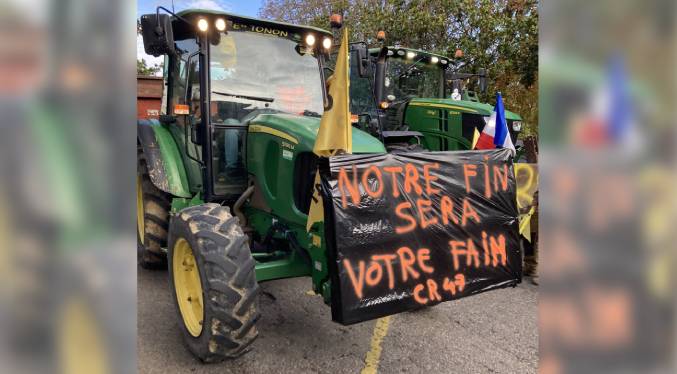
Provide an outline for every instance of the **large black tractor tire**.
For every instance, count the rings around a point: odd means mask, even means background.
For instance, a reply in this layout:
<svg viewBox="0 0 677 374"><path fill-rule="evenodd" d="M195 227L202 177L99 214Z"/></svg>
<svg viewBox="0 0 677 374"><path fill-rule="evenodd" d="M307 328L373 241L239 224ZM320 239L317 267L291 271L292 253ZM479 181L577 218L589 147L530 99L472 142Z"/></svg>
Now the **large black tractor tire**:
<svg viewBox="0 0 677 374"><path fill-rule="evenodd" d="M172 219L170 231L168 259L172 292L184 340L189 350L203 362L217 362L227 358L234 358L243 354L258 335L255 324L259 317L258 304L259 287L255 276L255 262L248 247L248 238L241 229L237 218L231 215L228 208L210 203L184 209Z"/></svg>
<svg viewBox="0 0 677 374"><path fill-rule="evenodd" d="M137 234L138 262L140 266L146 269L167 269L166 255L162 248L166 248L168 235L170 206L171 196L158 188L153 184L150 178L146 159L141 148L137 147Z"/></svg>
<svg viewBox="0 0 677 374"><path fill-rule="evenodd" d="M427 150L423 146L417 143L412 144L406 143L392 143L386 145L386 149L388 153L405 153L420 152L424 152Z"/></svg>

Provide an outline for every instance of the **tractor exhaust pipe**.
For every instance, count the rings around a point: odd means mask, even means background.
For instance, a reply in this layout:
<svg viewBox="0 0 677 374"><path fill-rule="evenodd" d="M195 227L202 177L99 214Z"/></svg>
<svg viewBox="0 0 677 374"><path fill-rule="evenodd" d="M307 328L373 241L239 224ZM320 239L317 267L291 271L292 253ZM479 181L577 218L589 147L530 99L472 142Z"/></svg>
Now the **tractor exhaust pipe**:
<svg viewBox="0 0 677 374"><path fill-rule="evenodd" d="M254 184L248 187L238 199L233 206L233 211L236 217L238 217L240 225L243 229L247 226L247 220L241 209L245 201L253 194L254 190Z"/></svg>

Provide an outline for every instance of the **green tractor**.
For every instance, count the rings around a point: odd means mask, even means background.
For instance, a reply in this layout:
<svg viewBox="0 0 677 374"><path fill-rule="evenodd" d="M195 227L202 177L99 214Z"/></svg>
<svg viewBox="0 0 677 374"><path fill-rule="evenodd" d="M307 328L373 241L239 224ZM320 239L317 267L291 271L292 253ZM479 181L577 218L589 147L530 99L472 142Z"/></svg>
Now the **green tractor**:
<svg viewBox="0 0 677 374"><path fill-rule="evenodd" d="M307 215L310 207L318 159L312 151L327 97L325 81L326 64L332 44L332 33L321 29L245 17L216 11L188 10L176 14L159 7L156 14L143 15L140 20L146 53L165 57L166 96L160 120L140 120L137 127L137 203L139 262L145 268L168 268L174 296L185 340L191 352L203 361L210 362L242 355L257 336L256 322L259 317L257 299L259 282L292 277L311 276L314 291L330 303L330 282L323 225L318 223L306 231ZM353 153L386 153L381 140L355 128L352 133Z"/></svg>
<svg viewBox="0 0 677 374"><path fill-rule="evenodd" d="M475 129L481 132L486 121L493 111L492 105L480 102L476 93L463 87L463 82L477 77L480 90L486 91L486 72L483 68L476 74L460 73L453 71L452 60L447 57L415 49L397 47L367 48L366 42L351 43L350 109L361 128L369 132L383 134L383 141L389 149L414 148L421 147L431 151L466 150L471 148ZM517 138L522 126L522 117L506 109L506 117L513 144L517 144Z"/></svg>

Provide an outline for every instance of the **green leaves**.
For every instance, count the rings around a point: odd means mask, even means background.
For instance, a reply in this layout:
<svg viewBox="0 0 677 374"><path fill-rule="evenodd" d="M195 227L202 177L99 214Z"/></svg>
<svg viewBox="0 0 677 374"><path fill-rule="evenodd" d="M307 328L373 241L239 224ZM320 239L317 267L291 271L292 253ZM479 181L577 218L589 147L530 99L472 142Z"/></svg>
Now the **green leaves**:
<svg viewBox="0 0 677 374"><path fill-rule="evenodd" d="M150 76L154 75L161 71L162 67L162 66L158 65L152 66L148 66L145 60L141 59L137 59L137 75Z"/></svg>

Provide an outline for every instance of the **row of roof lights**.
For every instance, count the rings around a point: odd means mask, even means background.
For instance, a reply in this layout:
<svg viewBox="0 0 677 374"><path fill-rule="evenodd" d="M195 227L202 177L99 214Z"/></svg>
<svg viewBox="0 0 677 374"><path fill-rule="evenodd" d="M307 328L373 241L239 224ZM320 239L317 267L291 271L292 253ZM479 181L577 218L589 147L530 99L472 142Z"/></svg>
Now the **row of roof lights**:
<svg viewBox="0 0 677 374"><path fill-rule="evenodd" d="M197 23L198 29L202 32L206 32L209 28L209 22L204 18L200 18ZM214 25L218 31L225 31L226 27L226 21L222 18L220 18L215 21ZM314 46L316 39L313 34L307 34L305 40L306 44L310 47ZM328 50L331 48L332 42L331 38L325 37L322 42L323 47Z"/></svg>
<svg viewBox="0 0 677 374"><path fill-rule="evenodd" d="M406 56L407 59L412 59L416 57L418 53L411 51L406 51L402 49L400 49L396 51L396 52L392 50L388 50L388 54L389 56L393 56L395 54L402 57ZM444 59L441 59L436 56L431 56L429 61L433 64L442 63L440 64L444 65L448 64L448 60Z"/></svg>
<svg viewBox="0 0 677 374"><path fill-rule="evenodd" d="M209 22L204 18L200 18L198 21L197 25L199 30L203 32L206 32L209 28ZM224 19L220 18L216 20L214 24L215 28L219 31L225 31L226 27L226 23Z"/></svg>
<svg viewBox="0 0 677 374"><path fill-rule="evenodd" d="M315 36L312 34L307 34L305 40L306 44L311 47L315 44L316 40ZM322 42L322 46L327 50L331 48L332 42L330 38L329 37L325 37Z"/></svg>

